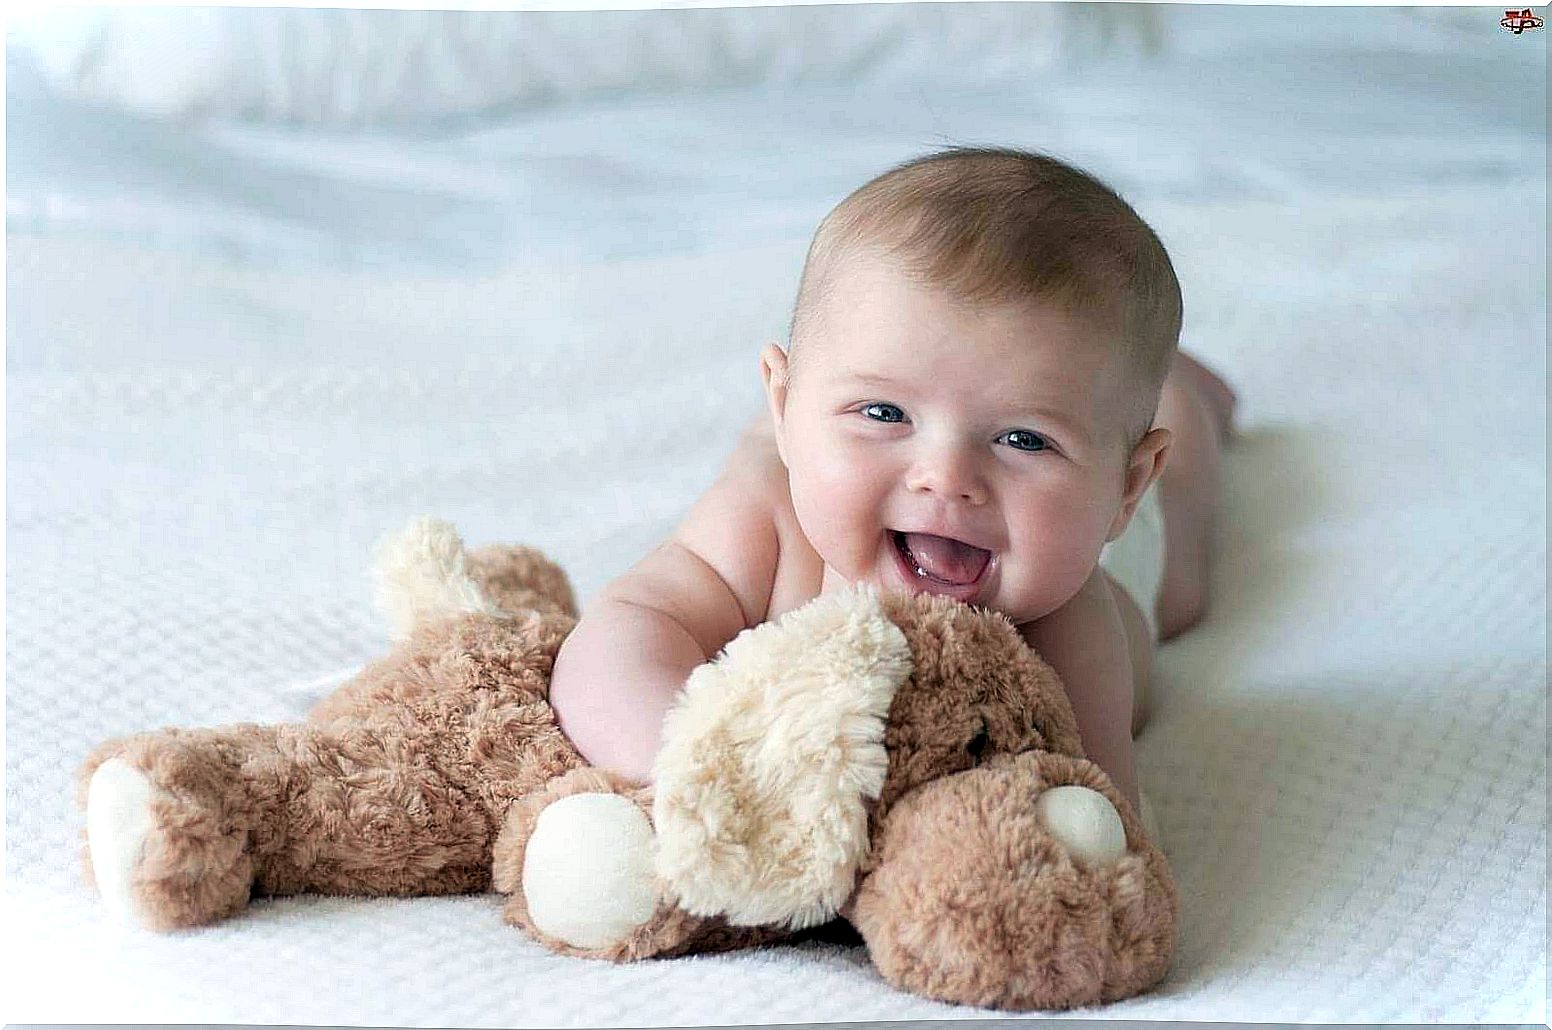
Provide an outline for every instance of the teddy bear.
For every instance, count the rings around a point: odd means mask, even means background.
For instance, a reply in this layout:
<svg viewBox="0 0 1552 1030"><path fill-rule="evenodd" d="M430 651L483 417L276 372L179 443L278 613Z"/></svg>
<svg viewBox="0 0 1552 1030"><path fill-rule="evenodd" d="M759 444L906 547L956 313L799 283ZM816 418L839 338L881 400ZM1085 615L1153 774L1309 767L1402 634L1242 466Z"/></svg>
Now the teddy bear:
<svg viewBox="0 0 1552 1030"><path fill-rule="evenodd" d="M86 875L114 910L156 931L201 925L236 914L257 894L422 895L500 891L505 919L559 953L622 961L770 944L841 917L855 927L880 975L899 988L944 1001L1012 1010L1065 1008L1126 998L1158 983L1172 960L1179 903L1167 863L1129 803L1083 753L1073 713L1057 677L1002 615L944 598L851 587L743 632L691 675L668 718L650 786L589 766L564 735L547 701L548 673L579 612L566 574L534 547L493 545L467 553L451 524L423 518L385 543L378 556L379 596L395 627L392 650L319 703L300 724L161 729L102 743L79 770Z"/></svg>

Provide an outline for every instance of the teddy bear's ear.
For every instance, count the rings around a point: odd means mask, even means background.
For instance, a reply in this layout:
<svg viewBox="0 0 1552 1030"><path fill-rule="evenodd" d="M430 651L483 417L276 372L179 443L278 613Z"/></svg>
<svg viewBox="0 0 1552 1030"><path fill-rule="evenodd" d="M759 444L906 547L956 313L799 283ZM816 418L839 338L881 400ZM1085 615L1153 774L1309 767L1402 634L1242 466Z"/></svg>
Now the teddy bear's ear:
<svg viewBox="0 0 1552 1030"><path fill-rule="evenodd" d="M429 619L466 612L501 616L501 609L486 597L467 572L464 545L452 522L424 516L411 521L405 528L379 541L374 564L378 605L391 619L393 635L396 640L408 639L415 626Z"/></svg>
<svg viewBox="0 0 1552 1030"><path fill-rule="evenodd" d="M745 630L713 661L696 669L664 724L663 741L655 766L653 819L657 834L656 867L683 909L700 916L721 915L738 925L782 925L795 929L828 921L851 894L857 868L869 850L867 802L878 797L888 771L883 728L892 698L911 673L911 652L902 631L887 617L873 588L863 585L820 598L774 622Z"/></svg>

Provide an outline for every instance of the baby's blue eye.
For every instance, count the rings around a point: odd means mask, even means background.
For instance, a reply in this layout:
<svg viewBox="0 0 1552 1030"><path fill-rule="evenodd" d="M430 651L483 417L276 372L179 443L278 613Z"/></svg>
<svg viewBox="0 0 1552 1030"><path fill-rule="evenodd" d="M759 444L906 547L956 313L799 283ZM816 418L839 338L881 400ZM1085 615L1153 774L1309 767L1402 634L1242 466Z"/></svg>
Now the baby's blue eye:
<svg viewBox="0 0 1552 1030"><path fill-rule="evenodd" d="M1047 440L1038 434L1025 430L1013 430L1004 435L1016 449L1031 452L1037 452L1045 450L1050 446Z"/></svg>
<svg viewBox="0 0 1552 1030"><path fill-rule="evenodd" d="M892 404L882 403L871 403L861 409L865 416L876 421L891 423L903 421L904 416L902 410ZM893 416L876 417L867 413L878 410L892 412Z"/></svg>

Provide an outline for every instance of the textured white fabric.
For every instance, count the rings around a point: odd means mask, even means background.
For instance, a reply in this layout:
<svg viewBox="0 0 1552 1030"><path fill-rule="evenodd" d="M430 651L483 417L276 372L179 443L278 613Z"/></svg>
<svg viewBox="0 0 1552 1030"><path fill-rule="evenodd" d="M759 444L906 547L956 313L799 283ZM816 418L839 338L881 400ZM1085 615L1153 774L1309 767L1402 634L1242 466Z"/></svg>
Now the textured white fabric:
<svg viewBox="0 0 1552 1030"><path fill-rule="evenodd" d="M710 478L759 402L758 345L781 335L806 238L795 227L875 169L934 142L933 132L1054 147L1118 178L1170 247L1185 286L1188 345L1226 372L1244 399L1243 435L1227 457L1224 516L1210 619L1159 653L1157 702L1138 757L1180 887L1184 917L1176 967L1158 993L1083 1015L1226 1020L1536 1022L1545 1018L1546 233L1544 51L1532 62L1465 32L1404 55L1383 12L1192 11L1227 41L1215 51L1194 35L1148 75L1032 80L1021 94L718 96L660 107L590 107L438 143L450 164L430 165L426 141L295 136L282 142L320 184L373 173L382 188L307 195L263 182L262 147L158 180L145 151L92 135L87 121L43 133L35 106L12 106L8 174L22 174L21 197L97 198L82 208L13 207L8 259L6 1020L464 1026L636 1026L963 1016L966 1012L890 991L858 950L816 943L753 953L619 966L552 957L502 923L495 898L266 900L235 921L171 937L120 931L78 878L70 769L98 739L155 726L295 718L305 706L279 688L379 655L388 629L373 612L368 571L374 541L420 512L449 517L471 544L518 539L545 547L570 570L584 599L662 539ZM623 220L580 180L518 217L498 188L486 196L480 268L456 272L432 178L539 163L536 154L479 152L478 141L533 132L608 165L654 222ZM129 183L116 195L63 151L94 139L101 167L134 168L144 189L182 181L154 208ZM697 228L628 260L593 260L681 215ZM675 159L695 125L715 126L714 180ZM1313 53L1268 30L1339 36L1345 48ZM422 269L368 267L366 252L411 255ZM229 234L242 202L268 233ZM579 248L557 261L560 216L570 219ZM196 151L149 151L168 168Z"/></svg>
<svg viewBox="0 0 1552 1030"><path fill-rule="evenodd" d="M549 278L546 304L526 272L477 283L258 273L120 247L12 239L10 260L18 291L59 311L85 290L135 301L73 315L64 345L114 345L100 369L11 375L8 817L12 1018L453 1025L635 1025L950 1015L954 1010L896 995L877 982L861 953L813 945L763 954L617 968L549 957L501 924L493 899L362 901L310 898L261 903L245 918L191 935L115 935L71 867L79 818L69 809L68 768L95 739L150 726L296 716L276 685L379 653L386 631L371 611L366 569L375 536L419 510L451 515L471 542L521 538L551 549L588 593L662 537L708 478L756 399L745 353L728 345L736 298L750 298L745 339L781 308L764 290L800 257L800 246L625 264L587 272L576 295ZM1230 373L1246 400L1245 436L1229 456L1225 529L1212 619L1160 653L1158 702L1139 755L1181 889L1185 915L1178 964L1163 992L1106 1010L1117 1016L1302 1019L1532 1019L1544 956L1544 494L1541 227L1490 214L1496 193L1464 189L1418 198L1325 202L1291 226L1278 202L1156 210L1199 291L1193 343ZM255 303L323 348L357 333L362 312L400 311L404 326L462 311L465 329L534 331L520 357L474 359L432 380L410 367L280 361L265 369L117 368L125 353L207 327L167 316L196 293L244 319ZM585 372L574 361L606 341L568 337L559 313L630 297L628 341ZM1271 301L1251 255L1293 252L1317 239L1301 289ZM84 962L100 972L93 993L62 989ZM1403 246L1418 263L1394 271Z"/></svg>

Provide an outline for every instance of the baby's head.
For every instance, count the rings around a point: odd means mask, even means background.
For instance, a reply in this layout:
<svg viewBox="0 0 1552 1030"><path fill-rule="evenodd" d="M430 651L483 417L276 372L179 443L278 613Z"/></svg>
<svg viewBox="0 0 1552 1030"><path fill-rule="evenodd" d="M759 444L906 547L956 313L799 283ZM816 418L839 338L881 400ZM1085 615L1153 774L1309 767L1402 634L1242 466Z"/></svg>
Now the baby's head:
<svg viewBox="0 0 1552 1030"><path fill-rule="evenodd" d="M1159 239L1123 200L1089 175L1048 157L1015 150L956 148L903 164L859 188L824 219L809 249L793 317L789 354L773 343L762 352L762 373L798 520L827 567L825 587L866 580L887 589L931 590L997 609L1017 622L1042 617L1070 599L1093 572L1101 546L1124 530L1144 490L1162 469L1170 434L1150 427L1180 331L1181 299L1173 268Z"/></svg>

